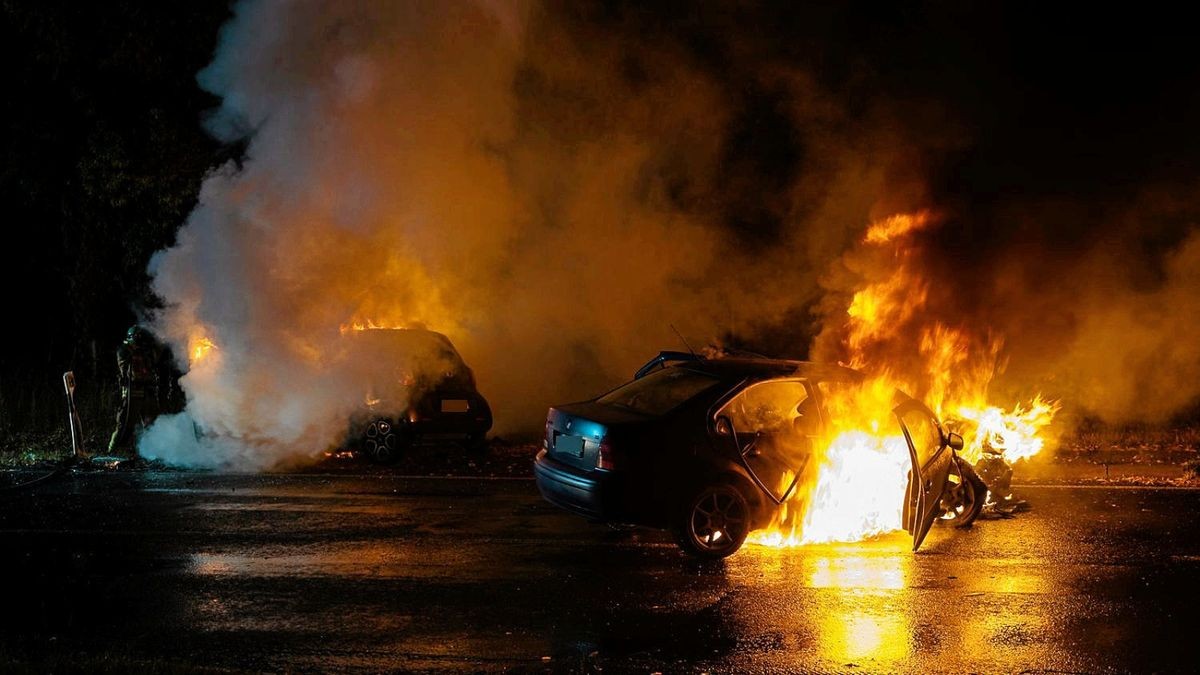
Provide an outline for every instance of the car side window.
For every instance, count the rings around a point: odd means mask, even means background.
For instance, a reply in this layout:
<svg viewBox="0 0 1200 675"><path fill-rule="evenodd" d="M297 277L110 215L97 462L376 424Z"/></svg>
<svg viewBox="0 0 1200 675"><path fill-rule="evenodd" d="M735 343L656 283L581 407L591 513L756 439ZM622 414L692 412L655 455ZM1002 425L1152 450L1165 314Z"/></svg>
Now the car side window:
<svg viewBox="0 0 1200 675"><path fill-rule="evenodd" d="M804 383L796 380L760 382L745 389L726 404L718 414L727 416L734 429L740 434L775 433L798 431L807 435L815 434L815 427L810 430L808 426L818 424L818 416L815 410L815 404L810 397Z"/></svg>

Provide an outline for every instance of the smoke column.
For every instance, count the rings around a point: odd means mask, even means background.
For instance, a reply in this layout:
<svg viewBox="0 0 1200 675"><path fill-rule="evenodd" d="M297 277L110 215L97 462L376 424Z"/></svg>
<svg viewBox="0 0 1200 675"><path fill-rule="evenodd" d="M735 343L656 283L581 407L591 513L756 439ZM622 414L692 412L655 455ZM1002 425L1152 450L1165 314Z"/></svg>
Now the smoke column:
<svg viewBox="0 0 1200 675"><path fill-rule="evenodd" d="M625 82L612 61L622 46L609 42L600 55L577 52L573 36L535 7L478 3L261 3L240 3L200 84L224 100L208 126L221 139L250 138L244 162L219 168L205 181L198 206L171 247L151 262L155 291L167 302L154 327L170 341L181 361L191 361L200 340L215 344L183 379L190 419L164 420L142 442L143 453L172 460L256 468L310 455L341 439L349 412L362 400L362 365L346 355L340 326L356 321L428 327L447 334L476 371L482 391L495 401L498 431L536 427L550 402L584 397L627 376L647 356L676 342L670 325L702 341L733 321L797 303L816 288L809 268L779 277L778 270L730 267L733 244L702 209L726 124L719 88L671 52L637 87ZM189 439L193 420L206 437L201 444ZM766 289L760 300L744 301L748 288Z"/></svg>
<svg viewBox="0 0 1200 675"><path fill-rule="evenodd" d="M872 272L847 266L869 222L894 213L932 207L944 217L916 238L916 253L938 293L937 316L1004 337L1005 387L1076 397L1081 409L1115 419L1167 415L1195 399L1198 348L1166 337L1196 323L1199 247L1189 233L1190 203L1128 201L1104 210L1094 228L1107 234L1064 246L1052 236L1064 215L1084 222L1079 203L1019 194L1002 208L965 201L947 176L974 143L974 111L927 87L904 92L885 66L905 54L870 52L881 42L819 32L840 23L812 8L813 16L779 17L755 5L674 13L601 4L300 2L239 2L199 83L223 101L206 123L218 139L247 141L244 159L213 170L174 246L157 254L149 267L155 291L165 302L153 325L190 369L182 382L189 401L186 416L162 420L141 440L142 453L172 461L254 469L303 460L341 440L376 361L355 355L339 328L355 322L431 328L447 335L463 354L496 412L498 433L539 428L547 405L587 397L622 380L658 349L679 348L671 324L696 344L731 341L803 358L817 333L833 357L849 294ZM1127 243L1138 239L1138 219L1176 222L1139 268L1118 262ZM431 367L419 353L392 356L416 369ZM925 49L911 39L889 49ZM1151 403L1145 392L1171 390Z"/></svg>

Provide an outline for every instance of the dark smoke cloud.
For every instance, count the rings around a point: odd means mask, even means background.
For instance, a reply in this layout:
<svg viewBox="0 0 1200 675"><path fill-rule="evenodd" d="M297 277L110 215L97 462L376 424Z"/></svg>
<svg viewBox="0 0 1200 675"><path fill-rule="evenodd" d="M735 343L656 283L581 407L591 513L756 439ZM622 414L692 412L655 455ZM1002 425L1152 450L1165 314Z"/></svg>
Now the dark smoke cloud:
<svg viewBox="0 0 1200 675"><path fill-rule="evenodd" d="M261 466L338 442L356 385L338 327L355 319L428 326L448 334L476 370L484 393L495 400L500 430L536 428L547 404L583 397L618 381L658 348L676 346L671 323L696 343L721 342L803 357L817 331L832 332L861 275L843 262L871 219L927 207L943 215L938 227L919 236L919 255L936 290L938 315L1003 335L1008 368L1000 385L1016 394L1037 386L1110 418L1167 415L1195 397L1196 348L1174 337L1195 323L1191 182L1196 172L1195 72L1180 43L1154 39L1150 51L1117 37L1161 27L1116 18L1085 27L1045 13L923 5L877 9L760 4L468 3L249 2L240 4L201 83L224 100L209 126L223 140L249 137L245 162L214 172L176 245L152 263L156 290L169 305L156 324L183 356L200 332L214 340L221 360L196 367L184 382L197 423L246 451L222 449L215 460Z"/></svg>

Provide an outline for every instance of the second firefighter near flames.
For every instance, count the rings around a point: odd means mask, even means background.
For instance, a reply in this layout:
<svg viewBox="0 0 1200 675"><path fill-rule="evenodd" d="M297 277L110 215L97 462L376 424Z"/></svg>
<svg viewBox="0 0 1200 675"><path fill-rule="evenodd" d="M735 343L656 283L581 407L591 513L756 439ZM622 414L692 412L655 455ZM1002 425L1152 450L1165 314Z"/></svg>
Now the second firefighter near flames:
<svg viewBox="0 0 1200 675"><path fill-rule="evenodd" d="M174 367L169 351L145 328L135 325L129 329L124 340L116 352L121 400L117 415L117 425L108 444L108 453L136 455L136 437L152 424L160 414L180 411L183 406L183 397L178 384L179 374Z"/></svg>

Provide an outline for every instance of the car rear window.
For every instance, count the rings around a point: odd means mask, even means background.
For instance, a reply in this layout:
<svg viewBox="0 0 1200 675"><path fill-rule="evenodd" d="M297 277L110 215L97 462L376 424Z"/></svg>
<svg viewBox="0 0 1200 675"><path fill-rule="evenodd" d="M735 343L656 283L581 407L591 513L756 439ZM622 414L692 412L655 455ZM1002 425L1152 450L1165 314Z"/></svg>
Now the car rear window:
<svg viewBox="0 0 1200 675"><path fill-rule="evenodd" d="M628 383L599 398L598 403L612 405L651 415L663 415L688 400L717 384L720 380L713 376L677 367L669 367Z"/></svg>

